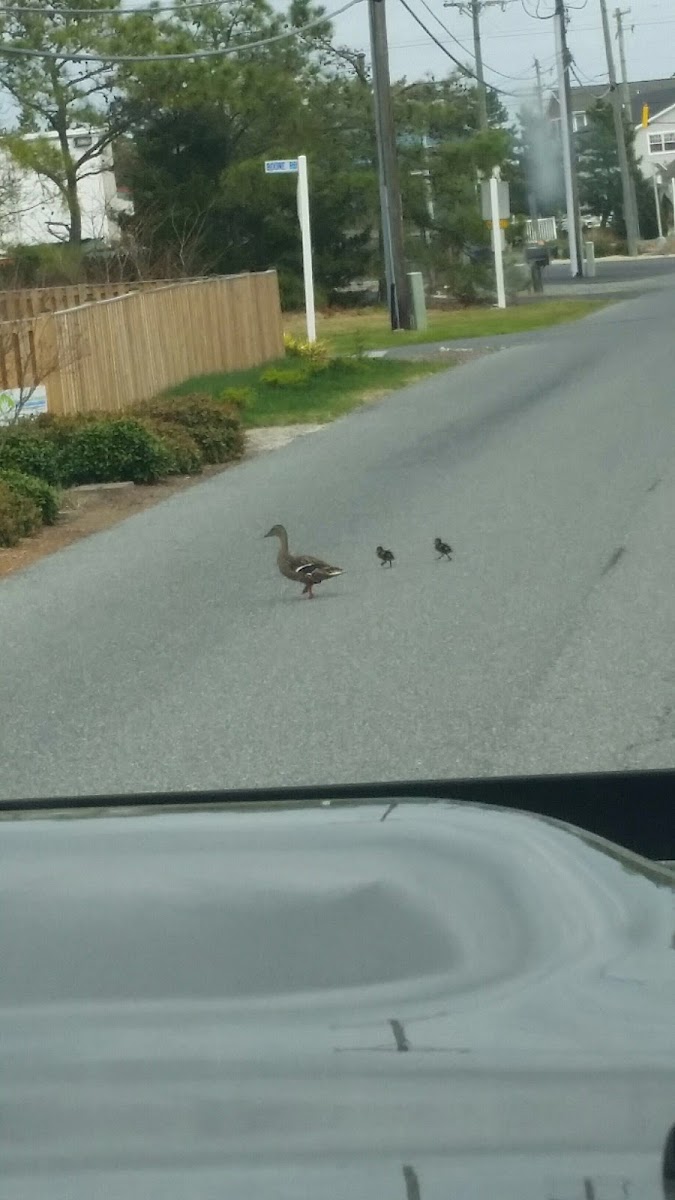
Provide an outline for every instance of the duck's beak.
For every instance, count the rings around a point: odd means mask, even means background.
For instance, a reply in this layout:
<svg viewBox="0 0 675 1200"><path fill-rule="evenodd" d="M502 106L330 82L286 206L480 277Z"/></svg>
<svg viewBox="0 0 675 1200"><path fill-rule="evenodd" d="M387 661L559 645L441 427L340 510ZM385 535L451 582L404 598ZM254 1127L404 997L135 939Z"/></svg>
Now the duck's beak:
<svg viewBox="0 0 675 1200"><path fill-rule="evenodd" d="M268 538L268 537L272 536L272 530L269 530L264 536L263 534L264 538Z"/></svg>

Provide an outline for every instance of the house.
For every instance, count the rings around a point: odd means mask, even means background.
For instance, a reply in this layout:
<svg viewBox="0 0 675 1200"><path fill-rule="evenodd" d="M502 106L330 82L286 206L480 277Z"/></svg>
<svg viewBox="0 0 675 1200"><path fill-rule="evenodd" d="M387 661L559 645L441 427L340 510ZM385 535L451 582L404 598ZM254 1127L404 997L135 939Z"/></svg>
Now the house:
<svg viewBox="0 0 675 1200"><path fill-rule="evenodd" d="M635 152L639 167L645 179L653 183L661 196L666 198L673 210L673 223L675 227L675 75L666 79L646 80L629 83L630 115L635 131ZM609 84L605 84L571 88L573 129L580 132L588 123L588 112L598 100L609 100L610 94ZM549 104L548 115L551 120L559 120L559 103L555 94Z"/></svg>
<svg viewBox="0 0 675 1200"><path fill-rule="evenodd" d="M0 247L5 249L14 245L29 245L68 241L69 219L67 206L59 190L51 180L29 169L19 166L9 152L0 148ZM132 206L127 194L117 187L111 147L106 147L88 162L78 185L78 191L82 214L82 239L108 248L120 239L119 212L130 211ZM73 128L69 137L71 152L76 159L93 144L98 134L93 128ZM42 138L58 148L58 137L55 133L25 134L26 141Z"/></svg>

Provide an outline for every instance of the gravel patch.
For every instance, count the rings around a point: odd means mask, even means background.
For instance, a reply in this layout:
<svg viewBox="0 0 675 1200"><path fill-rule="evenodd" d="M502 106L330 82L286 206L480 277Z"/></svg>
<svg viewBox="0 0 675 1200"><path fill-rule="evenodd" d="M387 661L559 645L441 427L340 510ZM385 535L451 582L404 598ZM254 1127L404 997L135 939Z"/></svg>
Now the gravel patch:
<svg viewBox="0 0 675 1200"><path fill-rule="evenodd" d="M257 455L283 447L293 441L296 437L316 433L324 427L320 424L296 424L291 425L267 427L248 430L246 434L246 448L248 457Z"/></svg>

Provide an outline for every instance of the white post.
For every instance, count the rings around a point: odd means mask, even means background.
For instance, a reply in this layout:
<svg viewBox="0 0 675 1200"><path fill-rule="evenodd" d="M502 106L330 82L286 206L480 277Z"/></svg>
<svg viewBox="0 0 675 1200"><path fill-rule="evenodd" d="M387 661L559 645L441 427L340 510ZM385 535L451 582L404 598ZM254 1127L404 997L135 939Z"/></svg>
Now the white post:
<svg viewBox="0 0 675 1200"><path fill-rule="evenodd" d="M298 158L298 182L297 187L298 211L301 229L307 336L309 342L313 344L316 340L316 330L312 254L307 165L307 157L301 154Z"/></svg>
<svg viewBox="0 0 675 1200"><path fill-rule="evenodd" d="M506 302L503 262L503 253L500 220L499 203L499 192L497 174L493 172L490 179L490 201L492 244L494 255L497 296L497 304L499 308L506 308Z"/></svg>
<svg viewBox="0 0 675 1200"><path fill-rule="evenodd" d="M564 18L564 9L562 15L557 10L554 20L555 41L558 75L558 94L565 188L571 276L576 277L579 271L579 261L576 237L576 224L572 170L572 158L569 134L567 99L565 84L565 67L563 51L563 34L560 23Z"/></svg>
<svg viewBox="0 0 675 1200"><path fill-rule="evenodd" d="M655 170L652 177L653 179L654 197L656 210L657 226L659 239L663 239L663 229L660 198L659 194L657 174Z"/></svg>

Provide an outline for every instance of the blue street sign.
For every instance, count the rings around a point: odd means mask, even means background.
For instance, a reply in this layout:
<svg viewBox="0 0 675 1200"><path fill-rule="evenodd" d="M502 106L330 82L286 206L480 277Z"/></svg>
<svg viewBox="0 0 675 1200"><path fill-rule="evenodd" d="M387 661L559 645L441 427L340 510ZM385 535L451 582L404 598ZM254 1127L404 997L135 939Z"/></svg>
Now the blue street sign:
<svg viewBox="0 0 675 1200"><path fill-rule="evenodd" d="M265 173L269 174L282 173L298 173L298 159L287 159L285 160L271 160L265 161Z"/></svg>

